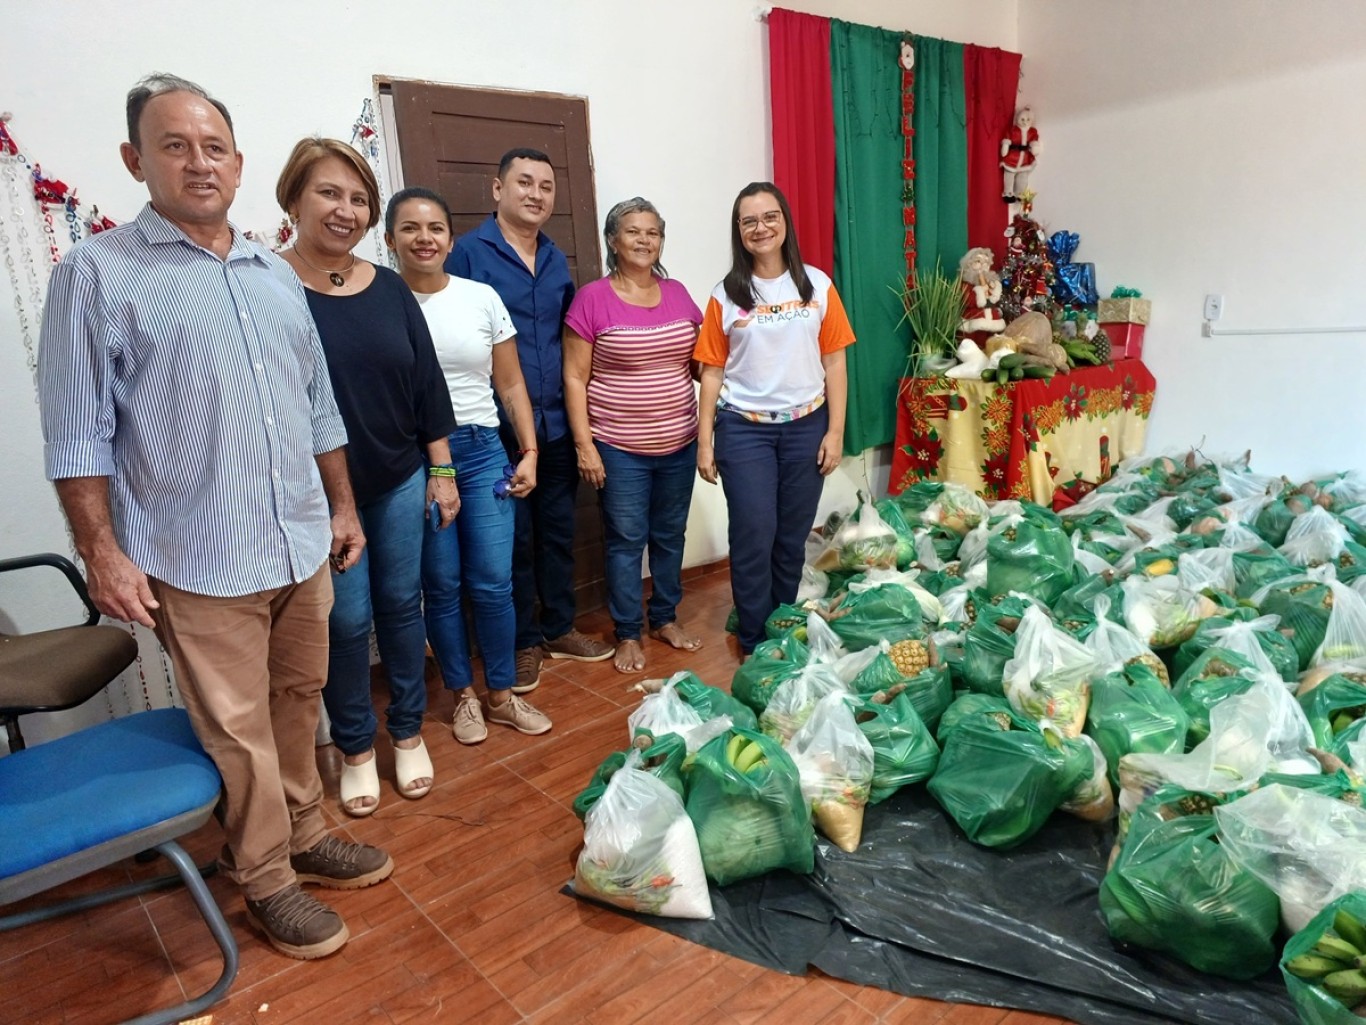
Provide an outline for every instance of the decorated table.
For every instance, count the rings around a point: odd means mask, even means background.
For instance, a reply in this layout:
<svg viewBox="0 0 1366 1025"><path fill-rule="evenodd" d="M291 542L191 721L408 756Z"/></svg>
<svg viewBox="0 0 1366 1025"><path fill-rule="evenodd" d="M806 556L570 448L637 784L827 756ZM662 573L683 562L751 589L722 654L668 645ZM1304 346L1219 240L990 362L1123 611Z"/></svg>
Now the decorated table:
<svg viewBox="0 0 1366 1025"><path fill-rule="evenodd" d="M986 499L1022 498L1046 505L1070 503L1110 476L1115 463L1141 453L1155 391L1155 378L1140 360L1126 359L1107 365L1076 369L1049 379L1028 379L1003 385L979 380L936 378L902 378L898 392L897 421L889 488L892 495L921 480L961 482Z"/></svg>

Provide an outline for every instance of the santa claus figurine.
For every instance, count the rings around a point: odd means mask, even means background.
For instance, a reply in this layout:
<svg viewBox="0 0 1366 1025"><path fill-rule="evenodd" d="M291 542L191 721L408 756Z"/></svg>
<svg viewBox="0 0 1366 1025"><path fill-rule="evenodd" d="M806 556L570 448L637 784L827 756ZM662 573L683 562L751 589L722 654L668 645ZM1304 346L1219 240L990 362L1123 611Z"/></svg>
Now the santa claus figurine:
<svg viewBox="0 0 1366 1025"><path fill-rule="evenodd" d="M969 249L960 262L960 273L964 294L964 308L963 317L958 329L960 334L975 336L1000 332L1006 326L999 306L1002 296L1002 283L1000 277L992 268L993 255L990 249L983 247Z"/></svg>
<svg viewBox="0 0 1366 1025"><path fill-rule="evenodd" d="M1009 131L1008 136L1001 141L1001 167L1003 171L1003 199L1007 202L1016 202L1027 190L1029 177L1036 163L1040 136L1035 128L1032 109L1026 105L1016 112L1013 126Z"/></svg>

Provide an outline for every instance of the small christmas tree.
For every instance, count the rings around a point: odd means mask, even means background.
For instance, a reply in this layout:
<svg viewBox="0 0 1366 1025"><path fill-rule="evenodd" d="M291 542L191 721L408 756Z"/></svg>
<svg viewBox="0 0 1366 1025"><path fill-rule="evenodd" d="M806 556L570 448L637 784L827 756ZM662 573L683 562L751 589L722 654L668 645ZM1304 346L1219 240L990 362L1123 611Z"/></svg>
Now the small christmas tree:
<svg viewBox="0 0 1366 1025"><path fill-rule="evenodd" d="M1025 214L1017 214L1005 233L1008 241L1006 259L1001 271L1003 294L1000 307L1005 320L1009 322L1027 312L1039 312L1051 315L1053 300L1051 288L1055 279L1054 269L1047 252L1045 232L1037 222Z"/></svg>

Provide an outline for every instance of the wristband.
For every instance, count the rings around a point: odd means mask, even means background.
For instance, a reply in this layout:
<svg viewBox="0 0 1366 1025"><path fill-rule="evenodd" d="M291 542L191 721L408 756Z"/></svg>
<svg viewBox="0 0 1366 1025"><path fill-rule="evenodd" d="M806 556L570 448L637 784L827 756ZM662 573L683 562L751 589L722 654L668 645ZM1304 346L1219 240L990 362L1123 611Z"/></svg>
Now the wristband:
<svg viewBox="0 0 1366 1025"><path fill-rule="evenodd" d="M452 479L456 478L457 474L455 467L451 464L434 464L428 467L428 476L434 478L448 478Z"/></svg>
<svg viewBox="0 0 1366 1025"><path fill-rule="evenodd" d="M528 448L526 449L519 449L517 454L523 456L529 454L538 454L538 448Z"/></svg>

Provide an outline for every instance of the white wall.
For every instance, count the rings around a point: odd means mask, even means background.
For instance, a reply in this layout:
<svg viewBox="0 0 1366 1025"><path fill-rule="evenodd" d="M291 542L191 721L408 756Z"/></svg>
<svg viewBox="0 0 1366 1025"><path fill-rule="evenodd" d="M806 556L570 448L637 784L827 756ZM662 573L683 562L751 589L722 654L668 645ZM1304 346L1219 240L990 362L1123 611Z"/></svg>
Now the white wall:
<svg viewBox="0 0 1366 1025"><path fill-rule="evenodd" d="M1204 294L1224 294L1223 327L1366 325L1363 230L1366 220L1366 134L1361 131L1361 98L1366 92L1366 6L1352 0L1291 4L1270 0L1020 0L1020 45L1026 56L1022 94L1034 104L1045 148L1032 185L1040 192L1036 210L1049 230L1074 229L1083 237L1078 258L1096 263L1103 296L1117 283L1140 288L1155 304L1144 356L1159 381L1148 451L1205 441L1206 452L1252 450L1256 468L1297 476L1366 465L1359 441L1366 429L1363 362L1366 334L1206 339L1199 334Z"/></svg>
<svg viewBox="0 0 1366 1025"><path fill-rule="evenodd" d="M194 78L231 107L246 168L232 216L240 226L270 233L282 217L273 200L274 180L292 144L305 133L346 137L377 75L477 86L549 91L588 96L599 211L626 196L643 193L657 204L670 224L666 264L700 301L724 271L728 260L728 212L736 190L750 180L771 176L766 30L747 0L580 0L525 0L519 4L459 0L396 0L386 4L241 0L203 11L165 0L133 0L120 4L77 0L62 6L63 24L80 26L80 43L54 29L51 6L38 0L9 0L5 17L5 60L0 63L0 103L15 116L11 128L30 155L119 222L135 215L146 195L119 164L125 92L140 75L159 69ZM0 278L0 511L0 557L41 550L69 551L57 504L43 476L36 404L7 282ZM1015 47L1017 0L984 0L970 7L927 0L792 2L795 9L980 44ZM725 555L725 511L719 490L697 484L685 561L692 566ZM849 501L855 480L886 488L886 452L850 461L832 481L829 504ZM26 585L24 604L68 616L70 603L54 585ZM143 663L154 695L165 689L155 653ZM0 579L0 602L14 595L17 584ZM130 705L142 701L141 684L125 686Z"/></svg>

